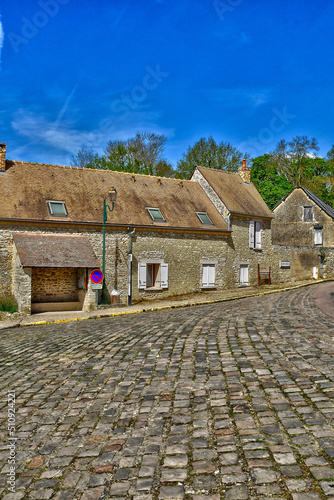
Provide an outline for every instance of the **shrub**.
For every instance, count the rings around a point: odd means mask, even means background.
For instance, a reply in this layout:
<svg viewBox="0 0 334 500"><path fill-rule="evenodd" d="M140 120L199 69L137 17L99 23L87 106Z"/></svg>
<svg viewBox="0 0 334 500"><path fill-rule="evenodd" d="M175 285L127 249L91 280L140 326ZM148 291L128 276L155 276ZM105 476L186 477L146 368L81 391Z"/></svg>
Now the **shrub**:
<svg viewBox="0 0 334 500"><path fill-rule="evenodd" d="M18 311L18 305L13 296L9 295L4 295L6 296L0 296L0 311L3 312L8 312L13 313Z"/></svg>

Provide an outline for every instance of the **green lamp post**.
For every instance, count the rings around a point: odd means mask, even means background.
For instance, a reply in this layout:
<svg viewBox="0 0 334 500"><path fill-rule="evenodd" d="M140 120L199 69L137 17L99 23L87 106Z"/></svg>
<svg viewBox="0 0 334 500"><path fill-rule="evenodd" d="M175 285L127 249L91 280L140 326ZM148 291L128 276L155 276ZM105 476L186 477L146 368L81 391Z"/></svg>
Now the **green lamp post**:
<svg viewBox="0 0 334 500"><path fill-rule="evenodd" d="M106 295L105 272L105 233L107 217L107 208L111 213L114 209L114 204L117 198L117 191L115 187L113 187L109 190L108 195L109 199L112 204L111 208L106 202L106 200L104 197L103 212L103 247L102 268L103 276L102 293L101 300L102 304L106 304Z"/></svg>

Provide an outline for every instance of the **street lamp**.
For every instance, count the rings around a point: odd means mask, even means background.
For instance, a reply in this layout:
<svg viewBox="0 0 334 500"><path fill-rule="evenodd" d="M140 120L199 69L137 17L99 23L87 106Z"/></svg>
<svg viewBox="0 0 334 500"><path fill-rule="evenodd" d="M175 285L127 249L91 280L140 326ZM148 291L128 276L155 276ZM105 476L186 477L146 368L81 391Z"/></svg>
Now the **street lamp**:
<svg viewBox="0 0 334 500"><path fill-rule="evenodd" d="M117 198L117 191L115 187L113 187L109 190L108 195L109 199L112 204L112 205L111 209L110 206L106 203L106 199L104 197L103 212L103 253L102 268L103 276L102 293L101 300L102 304L106 304L106 295L105 272L105 232L107 217L107 208L111 213L114 209L114 204Z"/></svg>

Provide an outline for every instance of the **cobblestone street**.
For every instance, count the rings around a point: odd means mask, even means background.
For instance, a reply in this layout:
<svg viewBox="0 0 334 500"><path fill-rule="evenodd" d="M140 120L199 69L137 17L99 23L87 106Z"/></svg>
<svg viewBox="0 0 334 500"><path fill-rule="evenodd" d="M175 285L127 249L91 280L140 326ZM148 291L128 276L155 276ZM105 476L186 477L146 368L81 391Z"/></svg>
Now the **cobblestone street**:
<svg viewBox="0 0 334 500"><path fill-rule="evenodd" d="M334 317L327 316L314 305L311 293L324 285L314 285L302 289L222 303L85 321L2 330L0 334L1 360L1 472L0 496L6 500L26 499L84 500L113 499L153 500L157 499L232 500L276 498L298 500L334 499ZM6 486L8 470L8 391L16 393L16 491L10 494Z"/></svg>

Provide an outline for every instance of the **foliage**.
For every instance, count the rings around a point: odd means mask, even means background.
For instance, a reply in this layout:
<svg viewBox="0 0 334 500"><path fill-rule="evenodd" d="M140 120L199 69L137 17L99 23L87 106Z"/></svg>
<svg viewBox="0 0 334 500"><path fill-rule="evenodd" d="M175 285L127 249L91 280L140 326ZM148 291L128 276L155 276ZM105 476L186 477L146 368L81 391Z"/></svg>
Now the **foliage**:
<svg viewBox="0 0 334 500"><path fill-rule="evenodd" d="M273 164L271 155L265 154L252 160L251 179L269 208L273 209L277 203L293 189L293 186L284 175L280 174L277 169Z"/></svg>
<svg viewBox="0 0 334 500"><path fill-rule="evenodd" d="M318 141L314 138L310 139L306 136L296 136L290 141L282 140L278 142L274 151L271 153L272 157L272 162L279 173L284 175L292 185L301 185L302 180L305 178L306 174L305 170L306 160L309 160L313 153L319 151Z"/></svg>
<svg viewBox="0 0 334 500"><path fill-rule="evenodd" d="M230 171L236 171L241 164L243 154L238 149L234 147L228 142L223 142L217 143L211 136L208 138L202 138L193 145L188 148L187 152L183 154L183 158L177 163L176 176L177 178L188 179L190 178L196 166L201 166Z"/></svg>
<svg viewBox="0 0 334 500"><path fill-rule="evenodd" d="M174 171L172 166L163 156L165 145L167 139L165 136L146 132L142 133L138 132L135 137L124 140L109 140L103 156L94 155L91 149L80 150L74 158L76 166L84 166L87 168L96 168L141 174L163 176L174 177Z"/></svg>
<svg viewBox="0 0 334 500"><path fill-rule="evenodd" d="M1 312L5 312L14 313L18 311L18 305L13 296L9 295L3 295L5 296L0 296L0 310Z"/></svg>

